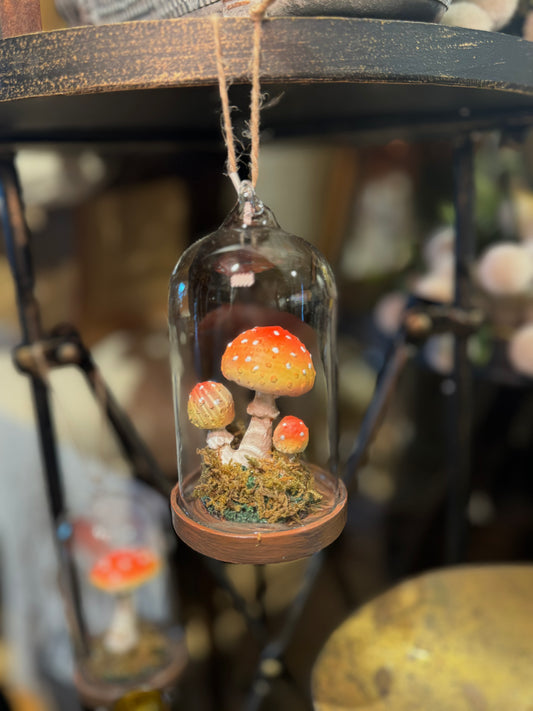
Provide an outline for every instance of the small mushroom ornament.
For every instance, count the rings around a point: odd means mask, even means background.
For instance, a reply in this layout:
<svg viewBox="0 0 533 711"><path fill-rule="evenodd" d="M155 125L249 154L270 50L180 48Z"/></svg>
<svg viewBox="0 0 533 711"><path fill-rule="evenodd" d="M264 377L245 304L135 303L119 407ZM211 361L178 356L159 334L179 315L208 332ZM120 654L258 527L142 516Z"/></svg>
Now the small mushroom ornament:
<svg viewBox="0 0 533 711"><path fill-rule="evenodd" d="M223 384L213 381L206 381L197 384L190 393L188 403L188 417L192 424L201 429L208 429L207 444L212 449L226 451L234 437L225 429L234 419L235 413L233 397L229 391Z"/></svg>
<svg viewBox="0 0 533 711"><path fill-rule="evenodd" d="M285 416L279 423L274 431L273 438L273 442L274 446L279 452L290 455L299 454L305 450L309 441L309 431L303 420L294 416Z"/></svg>
<svg viewBox="0 0 533 711"><path fill-rule="evenodd" d="M147 548L120 548L112 551L101 557L92 568L89 575L89 579L93 586L116 598L116 604L111 622L105 634L103 642L105 648L110 652L116 654L124 654L129 652L137 645L139 640L138 623L133 594L135 590L159 573L161 565L160 558Z"/></svg>
<svg viewBox="0 0 533 711"><path fill-rule="evenodd" d="M272 444L272 422L280 414L275 405L276 398L283 396L297 397L306 393L313 387L316 375L311 355L303 343L293 334L279 326L255 327L240 334L227 346L222 358L221 367L223 375L229 380L255 391L254 398L247 408L247 412L251 417L250 423L239 447L231 456L231 460L247 466L249 457L262 458L270 455Z"/></svg>

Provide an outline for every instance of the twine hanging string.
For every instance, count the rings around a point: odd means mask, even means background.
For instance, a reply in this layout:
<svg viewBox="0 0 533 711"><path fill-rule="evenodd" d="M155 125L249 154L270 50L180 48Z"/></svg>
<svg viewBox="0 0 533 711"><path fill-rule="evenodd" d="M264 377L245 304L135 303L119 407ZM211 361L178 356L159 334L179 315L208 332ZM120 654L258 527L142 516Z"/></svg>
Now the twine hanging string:
<svg viewBox="0 0 533 711"><path fill-rule="evenodd" d="M261 0L250 10L250 16L254 26L253 37L252 72L252 84L250 104L250 132L251 138L250 161L250 181L254 190L257 184L259 165L260 122L261 91L260 86L260 72L262 25L266 12L276 0ZM214 37L217 71L224 127L223 131L227 152L227 162L228 174L238 194L241 192L241 182L238 172L234 133L231 118L227 82L224 65L220 33L220 20L218 16L213 16Z"/></svg>

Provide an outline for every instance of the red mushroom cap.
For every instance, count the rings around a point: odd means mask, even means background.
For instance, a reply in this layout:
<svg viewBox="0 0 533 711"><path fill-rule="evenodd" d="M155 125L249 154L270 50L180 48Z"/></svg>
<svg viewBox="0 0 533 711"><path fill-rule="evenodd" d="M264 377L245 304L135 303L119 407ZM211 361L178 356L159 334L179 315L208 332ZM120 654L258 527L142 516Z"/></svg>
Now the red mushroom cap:
<svg viewBox="0 0 533 711"><path fill-rule="evenodd" d="M299 396L309 391L313 386L316 375L311 355L299 339L288 331L278 326L256 327L239 334L227 347L222 357L221 370L226 378L250 389L277 396Z"/></svg>
<svg viewBox="0 0 533 711"><path fill-rule="evenodd" d="M192 424L201 429L223 429L233 421L235 414L233 397L228 389L221 383L213 381L205 381L196 385L190 393L188 403L188 415Z"/></svg>
<svg viewBox="0 0 533 711"><path fill-rule="evenodd" d="M309 431L303 420L293 416L285 416L279 423L275 429L273 435L273 443L275 448L279 451L286 454L296 454L304 451L308 444L309 438Z"/></svg>
<svg viewBox="0 0 533 711"><path fill-rule="evenodd" d="M160 559L154 552L146 548L125 548L114 550L98 560L90 571L89 580L94 586L106 592L113 593L127 592L136 588L156 575L160 568Z"/></svg>

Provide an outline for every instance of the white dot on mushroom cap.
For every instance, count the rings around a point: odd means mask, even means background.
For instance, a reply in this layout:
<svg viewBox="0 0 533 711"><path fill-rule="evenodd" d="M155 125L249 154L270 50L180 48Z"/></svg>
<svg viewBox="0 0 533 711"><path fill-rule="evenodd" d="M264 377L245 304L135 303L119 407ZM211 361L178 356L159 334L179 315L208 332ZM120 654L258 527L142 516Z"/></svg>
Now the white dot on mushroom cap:
<svg viewBox="0 0 533 711"><path fill-rule="evenodd" d="M202 404L206 401L205 400L203 397L199 399L199 403Z"/></svg>
<svg viewBox="0 0 533 711"><path fill-rule="evenodd" d="M250 362L252 360L251 356L247 356L245 359L246 362Z"/></svg>
<svg viewBox="0 0 533 711"><path fill-rule="evenodd" d="M227 347L230 348L232 346L233 342L230 342Z"/></svg>
<svg viewBox="0 0 533 711"><path fill-rule="evenodd" d="M257 345L259 342L259 340L254 340L252 344L253 345Z"/></svg>
<svg viewBox="0 0 533 711"><path fill-rule="evenodd" d="M272 352L277 353L279 353L279 348L275 347L273 347L272 350Z"/></svg>
<svg viewBox="0 0 533 711"><path fill-rule="evenodd" d="M238 355L236 355L233 357L233 361L236 361L238 359Z"/></svg>
<svg viewBox="0 0 533 711"><path fill-rule="evenodd" d="M308 364L308 365L309 370L312 366L312 364L310 361Z"/></svg>
<svg viewBox="0 0 533 711"><path fill-rule="evenodd" d="M259 366L257 365L255 366L254 366L253 370L254 372L258 370L259 370Z"/></svg>
<svg viewBox="0 0 533 711"><path fill-rule="evenodd" d="M302 375L303 374L305 375L307 372L306 368L305 370L304 368L302 371Z"/></svg>
<svg viewBox="0 0 533 711"><path fill-rule="evenodd" d="M292 367L291 363L287 362L286 364L286 368L289 369Z"/></svg>
<svg viewBox="0 0 533 711"><path fill-rule="evenodd" d="M273 335L279 336L280 334L280 332L276 330L272 332L275 334Z"/></svg>
<svg viewBox="0 0 533 711"><path fill-rule="evenodd" d="M285 338L289 340L292 340L292 337L290 335L286 335Z"/></svg>
<svg viewBox="0 0 533 711"><path fill-rule="evenodd" d="M219 405L221 401L220 399L215 399L214 402L215 405Z"/></svg>
<svg viewBox="0 0 533 711"><path fill-rule="evenodd" d="M281 435L280 438L281 440L285 440L286 436L285 435Z"/></svg>
<svg viewBox="0 0 533 711"><path fill-rule="evenodd" d="M202 390L206 388L205 387L204 385L200 385L200 388L198 389Z"/></svg>
<svg viewBox="0 0 533 711"><path fill-rule="evenodd" d="M244 344L248 342L248 339L242 339L241 342L241 344Z"/></svg>
<svg viewBox="0 0 533 711"><path fill-rule="evenodd" d="M301 348L301 351L305 353L306 352L306 348L303 346L299 347Z"/></svg>
<svg viewBox="0 0 533 711"><path fill-rule="evenodd" d="M304 437L305 435L305 434L302 430L299 434L300 437Z"/></svg>
<svg viewBox="0 0 533 711"><path fill-rule="evenodd" d="M290 354L292 357L296 357L296 353L291 352Z"/></svg>

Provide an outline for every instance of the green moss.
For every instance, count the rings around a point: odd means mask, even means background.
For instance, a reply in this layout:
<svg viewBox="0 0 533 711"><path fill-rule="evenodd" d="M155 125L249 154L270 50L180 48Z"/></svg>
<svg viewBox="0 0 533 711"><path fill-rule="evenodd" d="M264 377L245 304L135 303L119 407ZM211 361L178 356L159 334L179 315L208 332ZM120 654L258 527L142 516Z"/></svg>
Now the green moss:
<svg viewBox="0 0 533 711"><path fill-rule="evenodd" d="M236 463L223 464L215 450L205 448L198 451L202 459L202 468L199 482L193 494L202 501L211 514L235 522L260 523L293 522L306 516L321 499L321 495L314 489L314 476L298 456L292 457L276 452L268 459L260 460L250 458L248 468Z"/></svg>

